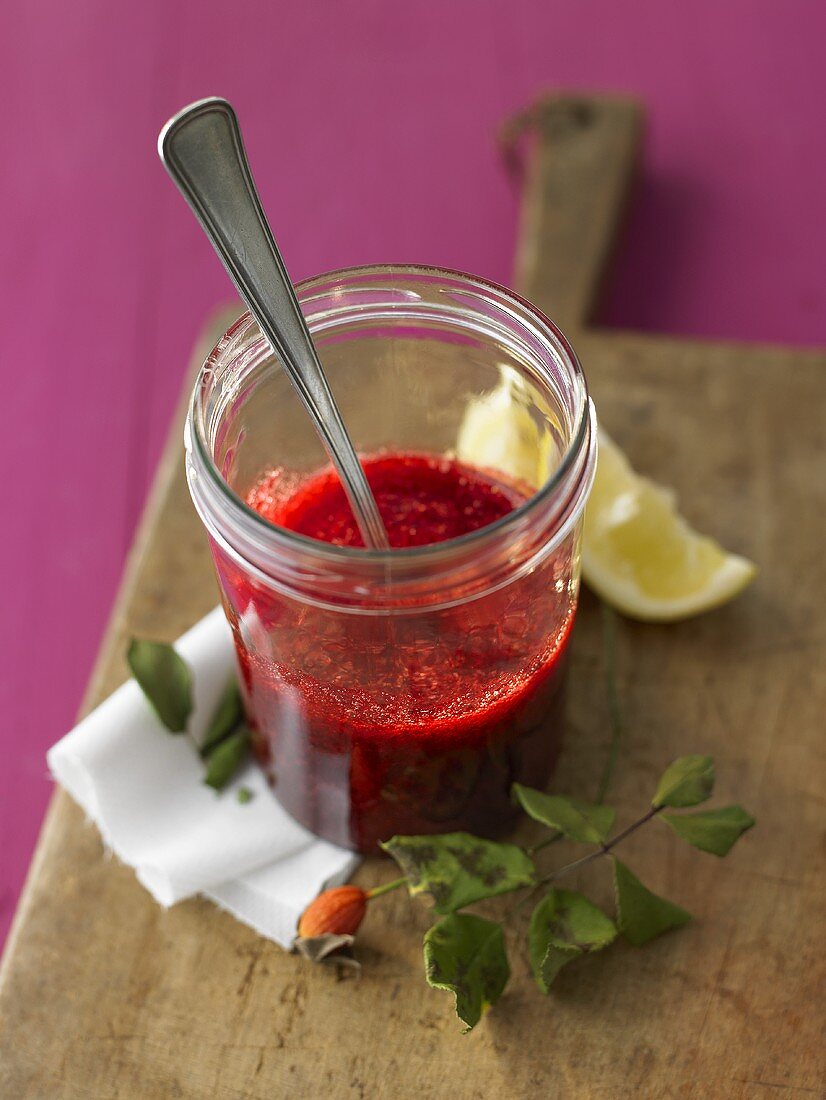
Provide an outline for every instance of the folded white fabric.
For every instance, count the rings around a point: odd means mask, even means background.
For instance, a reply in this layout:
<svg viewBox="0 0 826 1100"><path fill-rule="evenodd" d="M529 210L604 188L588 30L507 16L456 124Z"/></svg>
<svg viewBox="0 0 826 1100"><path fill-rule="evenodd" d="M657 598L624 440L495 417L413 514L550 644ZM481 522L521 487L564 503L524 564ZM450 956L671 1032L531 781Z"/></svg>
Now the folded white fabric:
<svg viewBox="0 0 826 1100"><path fill-rule="evenodd" d="M163 907L197 894L203 894L264 935L288 947L303 908L326 885L346 880L359 860L352 853L318 839L294 821L278 804L259 769L250 764L220 795L203 783L203 766L188 736L170 734L160 723L134 680L130 680L47 752L52 775L82 807L99 828L105 844L136 872L139 880ZM201 738L234 666L231 632L219 607L174 644L193 670L194 707L189 726L197 741ZM240 804L235 793L242 784L254 792L251 801Z"/></svg>

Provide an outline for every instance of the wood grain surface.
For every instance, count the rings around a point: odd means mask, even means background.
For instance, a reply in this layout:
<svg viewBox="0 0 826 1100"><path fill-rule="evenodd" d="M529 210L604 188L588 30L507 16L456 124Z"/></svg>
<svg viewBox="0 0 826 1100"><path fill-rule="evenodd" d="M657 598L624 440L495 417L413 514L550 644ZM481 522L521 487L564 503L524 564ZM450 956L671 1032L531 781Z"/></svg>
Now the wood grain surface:
<svg viewBox="0 0 826 1100"><path fill-rule="evenodd" d="M360 935L361 979L345 978L289 955L202 900L159 910L128 870L104 854L98 834L65 794L53 800L0 972L0 1097L166 1098L379 1097L798 1097L824 1095L824 951L824 676L822 516L826 510L823 458L824 354L579 331L574 336L603 421L638 467L677 488L689 519L760 564L760 579L744 597L714 614L668 628L621 623L620 687L628 731L612 793L622 824L644 807L663 766L683 751L710 752L717 760L719 803L739 801L755 813L759 824L724 862L689 849L657 822L628 842L627 858L646 883L692 910L695 922L639 951L625 944L566 968L546 999L534 988L518 927L511 941L512 982L502 1001L470 1036L462 1036L447 994L428 989L422 978L421 938L430 921L426 907L395 892L373 906ZM206 546L183 481L179 423L166 450L86 702L90 708L125 678L124 641L133 631L173 639L216 602ZM586 795L593 789L608 743L599 606L584 592L574 645L566 749L554 787ZM541 136L532 185L554 197L557 167L575 188L569 153L590 162L588 149L553 150L552 130ZM551 316L565 254L538 254L519 278ZM579 882L598 900L610 900L605 867L592 866ZM389 863L371 859L358 874L371 885L393 876ZM587 317L599 272L593 272L569 316ZM575 204L590 225L587 203Z"/></svg>
<svg viewBox="0 0 826 1100"><path fill-rule="evenodd" d="M642 132L642 110L634 100L588 98L573 96L550 96L506 124L501 135L506 158L518 171L520 142L527 137L537 143L525 177L514 277L516 286L529 300L541 305L563 330L577 330L590 320L615 249L638 164Z"/></svg>

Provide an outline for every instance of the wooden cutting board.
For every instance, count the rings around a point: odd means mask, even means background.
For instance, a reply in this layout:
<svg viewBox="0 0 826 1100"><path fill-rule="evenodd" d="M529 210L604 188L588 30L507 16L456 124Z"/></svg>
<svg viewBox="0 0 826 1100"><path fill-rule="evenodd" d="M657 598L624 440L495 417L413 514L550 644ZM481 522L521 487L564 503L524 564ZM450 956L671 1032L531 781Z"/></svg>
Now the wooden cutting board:
<svg viewBox="0 0 826 1100"><path fill-rule="evenodd" d="M0 1095L5 1098L328 1097L390 1098L631 1097L796 1097L826 1095L824 950L826 779L823 515L826 511L823 438L826 356L816 353L585 330L623 208L639 144L640 111L621 101L554 98L516 125L538 138L528 164L517 270L519 288L572 331L604 423L640 469L677 488L689 519L760 564L758 583L736 602L711 615L671 627L621 624L620 685L627 730L612 794L623 821L643 808L664 765L684 751L709 752L717 759L719 803L739 801L757 814L758 825L724 862L689 849L656 822L629 841L626 856L646 883L692 910L697 920L640 951L624 944L566 969L546 999L532 985L523 948L514 938L511 986L474 1033L462 1037L448 994L429 989L422 978L421 937L430 921L425 906L395 893L374 906L360 934L361 979L346 979L292 957L202 900L160 910L125 868L104 855L98 835L67 796L56 794L45 822L0 974ZM85 703L92 708L125 678L124 641L132 632L173 639L217 602L208 553L182 477L181 407L140 528ZM576 632L566 749L556 789L592 792L608 741L598 606L586 592ZM365 885L390 878L390 864L373 859L358 874ZM608 901L604 867L579 882ZM227 318L213 323L194 354L193 370Z"/></svg>

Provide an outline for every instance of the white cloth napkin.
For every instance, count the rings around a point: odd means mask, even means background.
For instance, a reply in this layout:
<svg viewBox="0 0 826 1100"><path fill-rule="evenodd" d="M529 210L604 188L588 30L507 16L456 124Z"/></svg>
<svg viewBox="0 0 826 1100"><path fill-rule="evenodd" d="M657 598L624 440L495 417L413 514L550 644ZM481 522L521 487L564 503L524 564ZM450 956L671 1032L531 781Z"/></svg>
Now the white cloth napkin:
<svg viewBox="0 0 826 1100"><path fill-rule="evenodd" d="M279 805L258 768L251 764L220 795L203 784L203 766L187 736L170 734L160 723L134 680L130 680L47 752L51 774L82 807L99 828L105 844L136 872L139 880L163 907L200 893L281 946L289 946L302 910L325 885L345 881L359 860L352 853L317 838L295 822ZM194 707L189 728L199 741L234 666L231 632L221 609L217 608L174 644L194 672ZM235 792L244 784L254 793L251 802L239 804Z"/></svg>

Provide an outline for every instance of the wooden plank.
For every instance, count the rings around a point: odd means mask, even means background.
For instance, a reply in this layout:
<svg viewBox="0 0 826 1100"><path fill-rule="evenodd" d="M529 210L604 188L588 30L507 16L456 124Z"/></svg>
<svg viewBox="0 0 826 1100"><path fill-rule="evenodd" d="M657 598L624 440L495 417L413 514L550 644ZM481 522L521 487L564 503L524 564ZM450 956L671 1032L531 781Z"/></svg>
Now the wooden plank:
<svg viewBox="0 0 826 1100"><path fill-rule="evenodd" d="M824 355L595 333L578 339L602 418L638 465L676 486L692 519L759 562L762 577L751 593L714 615L670 628L622 624L621 687L629 732L613 793L625 821L644 803L663 764L682 751L710 751L717 758L721 801L741 801L755 812L760 824L725 863L689 850L655 825L629 842L628 857L644 880L695 912L696 923L640 952L624 945L567 969L547 1000L532 987L520 933L512 937L512 983L502 1002L471 1037L461 1037L446 995L427 989L422 978L421 937L430 920L424 907L395 893L375 905L362 928L362 980L346 981L286 954L202 900L161 911L137 884L131 871L104 857L98 836L67 797L58 795L49 815L0 976L0 1095L12 1097L458 1097L616 1097L799 1096L820 1094L825 1085L820 994L826 979L817 931L824 921L822 826L824 643L812 602L826 581L819 526L826 502L821 468ZM88 701L91 706L124 678L123 641L133 631L174 638L216 599L205 546L181 476L179 424L169 445ZM568 739L557 787L585 793L592 787L607 741L598 608L585 595L573 653ZM359 874L365 884L391 877L391 867L374 859ZM594 868L580 882L607 901L604 868Z"/></svg>
<svg viewBox="0 0 826 1100"><path fill-rule="evenodd" d="M519 145L528 137L534 138L537 146L527 161L515 262L514 284L526 298L536 303L565 330L577 330L590 321L617 242L637 168L642 136L642 110L636 102L613 97L553 96L545 98L510 122L501 133L506 157L518 168L520 162Z"/></svg>
<svg viewBox="0 0 826 1100"><path fill-rule="evenodd" d="M629 852L641 876L697 913L697 924L638 953L624 946L567 972L549 1001L532 990L522 949L514 945L514 981L501 1006L470 1040L460 1037L446 998L424 987L419 941L428 921L424 908L393 894L367 918L362 947L365 971L361 982L343 984L285 954L204 902L188 902L164 913L155 906L127 869L103 859L98 835L62 795L52 809L13 938L2 984L2 1096L194 1096L281 1095L454 1096L520 1095L539 1085L556 1096L691 1095L782 1095L819 1087L822 1048L816 998L823 973L816 928L823 918L821 816L823 653L810 596L824 580L817 525L826 501L817 470L824 359L800 354L628 338L595 338L583 343L606 422L642 467L658 471L681 489L690 515L761 563L763 580L753 593L713 616L672 628L624 626L622 687L630 732L614 791L626 818L642 803L664 761L687 748L715 753L723 797L752 807L761 824L725 865L687 850L661 830L642 835ZM123 676L122 639L133 629L173 636L214 600L208 568L182 480L175 479L136 569L134 598L126 600L97 689L102 695ZM575 649L568 748L559 780L561 789L588 790L605 747L605 712L595 698L600 668L598 616L585 600ZM697 447L695 430L710 411L723 425L741 415L741 432L720 431ZM374 861L361 874L366 883L389 875L389 868ZM674 381L661 385L666 364ZM597 874L588 883L606 893Z"/></svg>

